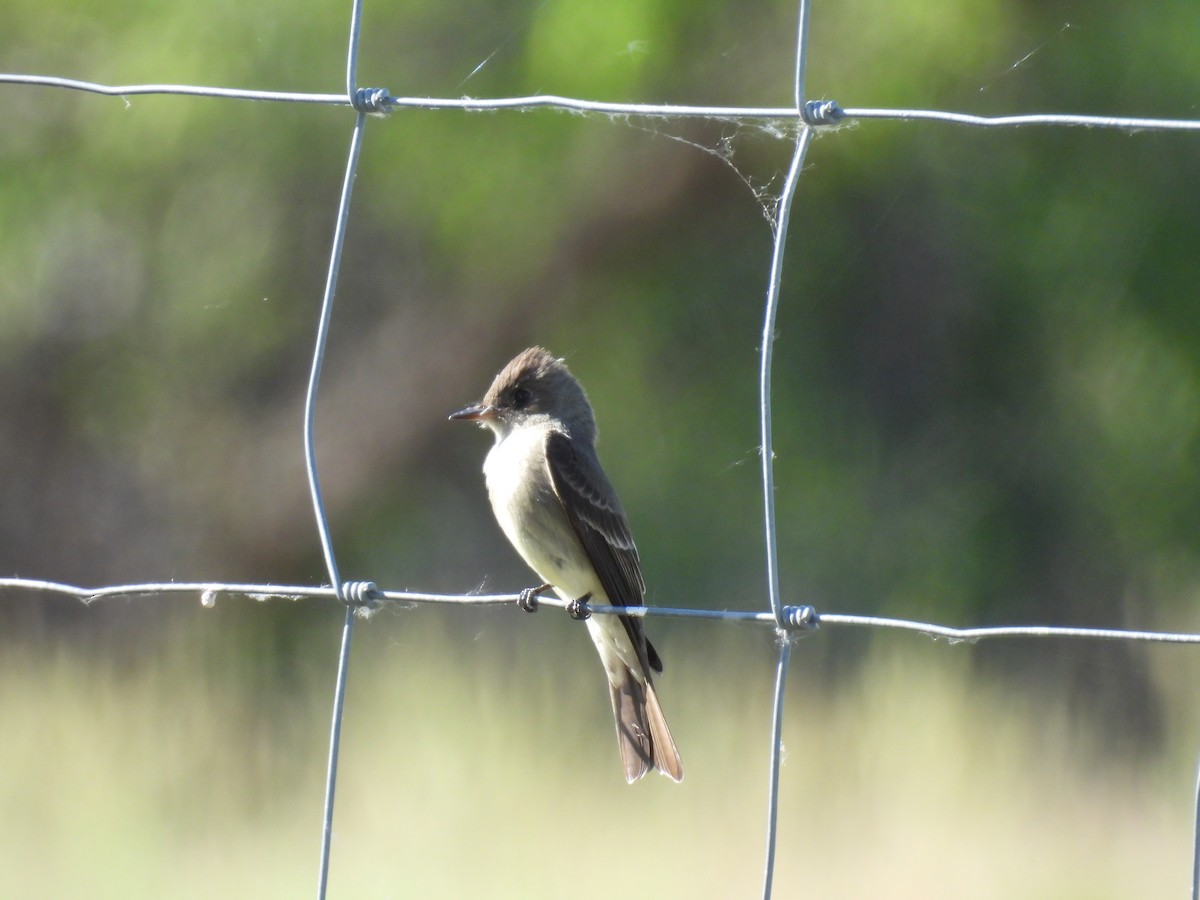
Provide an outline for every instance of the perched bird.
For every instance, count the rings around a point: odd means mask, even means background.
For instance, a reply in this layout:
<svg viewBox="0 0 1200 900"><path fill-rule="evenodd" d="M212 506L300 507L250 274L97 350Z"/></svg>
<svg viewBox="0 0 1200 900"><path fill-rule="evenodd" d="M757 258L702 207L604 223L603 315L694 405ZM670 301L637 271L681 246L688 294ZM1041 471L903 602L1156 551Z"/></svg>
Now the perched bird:
<svg viewBox="0 0 1200 900"><path fill-rule="evenodd" d="M482 401L452 414L451 419L474 421L493 430L496 440L485 461L484 474L494 514L513 547L546 584L522 593L522 605L531 608L535 594L551 588L571 605L570 612L579 618L587 603L634 607L643 605L645 587L636 550L622 507L595 453L597 430L593 410L582 387L562 361L536 346L520 353L498 373ZM630 784L655 768L676 782L683 780L682 764L658 701L650 672L662 672L662 662L645 635L641 618L605 614L587 617L587 626L607 674L624 776Z"/></svg>

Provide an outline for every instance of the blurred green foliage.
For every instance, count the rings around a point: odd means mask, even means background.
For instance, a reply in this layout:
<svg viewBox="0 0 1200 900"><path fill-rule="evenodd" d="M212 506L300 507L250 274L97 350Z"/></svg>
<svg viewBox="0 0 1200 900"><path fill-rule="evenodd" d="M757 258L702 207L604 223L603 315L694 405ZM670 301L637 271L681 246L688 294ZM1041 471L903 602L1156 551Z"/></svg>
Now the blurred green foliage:
<svg viewBox="0 0 1200 900"><path fill-rule="evenodd" d="M785 599L833 610L935 618L956 623L1023 622L1196 629L1200 581L1200 253L1200 160L1194 135L1041 128L976 131L935 124L865 122L822 133L812 147L792 218L773 375L780 538ZM318 455L343 575L416 590L518 589L530 579L489 518L479 468L489 438L445 421L517 350L536 341L567 357L598 408L602 455L633 522L654 603L750 609L764 606L758 468L757 355L771 235L767 219L792 147L787 123L637 119L547 112L398 112L367 127L317 418ZM301 462L301 406L352 116L346 109L169 97L108 98L40 88L0 86L0 570L85 583L156 580L324 581ZM1200 63L1193 3L858 2L813 4L808 94L853 107L912 106L984 113L1061 112L1196 117ZM563 94L609 100L765 106L791 102L795 4L558 1L441 3L366 4L359 81L408 96ZM0 70L120 83L171 82L318 92L342 90L348 6L306 3L16 3L0 5ZM1168 700L1136 650L1076 647L1064 654L978 653L986 668L1059 685L1071 709L1096 709L1119 740L1160 741ZM176 616L161 604L82 609L38 599L0 604L5 646L64 647L111 639L145 660ZM334 609L279 607L252 624L231 621L230 660L251 652L282 673L332 640ZM654 623L669 672L728 640L727 630ZM808 641L803 655L831 668L859 658L860 645ZM465 616L448 629L454 638L528 632L508 618L480 626ZM367 626L403 642L404 614Z"/></svg>

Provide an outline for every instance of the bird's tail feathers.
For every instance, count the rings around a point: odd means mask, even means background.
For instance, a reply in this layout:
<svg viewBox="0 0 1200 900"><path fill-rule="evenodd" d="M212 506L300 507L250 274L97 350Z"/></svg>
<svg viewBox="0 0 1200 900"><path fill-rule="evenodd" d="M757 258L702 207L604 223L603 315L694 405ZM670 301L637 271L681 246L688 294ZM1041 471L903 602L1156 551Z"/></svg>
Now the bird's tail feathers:
<svg viewBox="0 0 1200 900"><path fill-rule="evenodd" d="M610 681L610 690L622 763L627 783L633 783L655 768L677 783L683 779L682 763L652 684L638 680L630 669L625 669L619 682Z"/></svg>
<svg viewBox="0 0 1200 900"><path fill-rule="evenodd" d="M680 756L665 719L653 685L648 682L645 686L646 702L646 716L648 720L652 746L653 764L661 773L677 783L683 781L683 769Z"/></svg>

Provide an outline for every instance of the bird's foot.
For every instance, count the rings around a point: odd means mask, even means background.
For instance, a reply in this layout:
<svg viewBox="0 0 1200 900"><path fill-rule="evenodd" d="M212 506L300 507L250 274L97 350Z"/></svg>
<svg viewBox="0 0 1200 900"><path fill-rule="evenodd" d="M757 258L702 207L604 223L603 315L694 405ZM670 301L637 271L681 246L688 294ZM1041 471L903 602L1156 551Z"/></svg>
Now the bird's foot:
<svg viewBox="0 0 1200 900"><path fill-rule="evenodd" d="M527 612L536 612L538 608L538 596L548 590L552 587L549 583L545 583L539 586L526 588L521 590L518 596L517 603L519 607Z"/></svg>
<svg viewBox="0 0 1200 900"><path fill-rule="evenodd" d="M571 618L578 620L584 620L590 617L591 613L588 607L588 602L592 596L591 591L581 597L573 600L567 604L566 609Z"/></svg>

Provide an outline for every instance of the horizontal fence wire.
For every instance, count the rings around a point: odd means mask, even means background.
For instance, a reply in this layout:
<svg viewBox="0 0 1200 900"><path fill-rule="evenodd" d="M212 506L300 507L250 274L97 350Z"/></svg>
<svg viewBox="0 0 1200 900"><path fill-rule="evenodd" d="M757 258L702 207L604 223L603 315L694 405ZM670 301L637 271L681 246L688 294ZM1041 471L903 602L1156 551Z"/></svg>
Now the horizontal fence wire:
<svg viewBox="0 0 1200 900"><path fill-rule="evenodd" d="M212 608L220 597L242 596L258 602L284 602L310 599L348 602L362 618L383 607L411 608L421 604L460 606L502 606L518 604L520 593L472 594L445 594L377 589L369 583L351 582L339 589L328 586L207 582L156 582L88 587L40 579L0 578L0 592L39 592L63 595L89 605L122 598L182 595ZM975 643L986 640L1021 638L1045 638L1179 644L1200 644L1200 633L1041 625L1015 625L963 627L893 617L821 612L810 606L784 606L786 620L801 632L827 628L865 628L908 632L954 643ZM620 615L646 619L682 619L735 622L778 628L774 612L762 611L655 606L623 607L587 604L586 611L595 615ZM572 604L550 595L538 596L537 606L567 610Z"/></svg>
<svg viewBox="0 0 1200 900"><path fill-rule="evenodd" d="M1059 126L1140 131L1200 131L1200 119L1057 113L1038 113L986 116L932 109L840 107L835 101L813 101L793 107L740 107L610 102L547 94L501 98L473 98L395 97L380 91L374 97L373 113L380 114L402 109L484 111L548 109L629 117L670 118L702 118L720 120L759 119L785 120L812 117L808 124L829 126L859 120L928 121L978 127ZM0 73L0 84L52 87L119 97L173 95L227 99L319 104L352 107L356 104L344 94L288 92L173 84L110 85L51 76Z"/></svg>
<svg viewBox="0 0 1200 900"><path fill-rule="evenodd" d="M116 97L166 96L346 106L356 112L335 228L305 404L304 441L308 480L319 537L332 587L208 582L164 582L87 587L31 578L0 578L0 590L62 594L88 605L112 599L180 594L198 596L204 606L213 606L220 596L245 596L257 601L334 600L346 606L332 714L317 897L326 895L343 702L354 621L386 605L409 607L422 603L476 606L515 604L520 594L435 594L377 589L373 582L341 582L320 487L313 443L315 405L357 165L367 118L405 109L485 111L546 109L619 118L698 118L716 120L774 120L795 125L793 158L775 213L771 267L760 353L760 416L768 611L658 607L589 606L591 614L742 622L772 627L780 637L773 708L763 898L770 898L773 889L784 690L792 644L797 637L823 627L866 628L909 632L954 643L1016 638L1109 640L1182 644L1200 644L1200 634L1036 625L960 627L898 618L819 612L812 607L784 605L778 576L771 441L771 364L789 212L814 130L863 121L932 122L982 128L1043 126L1096 128L1129 131L1200 131L1200 119L1049 113L986 116L932 109L844 108L832 100L804 101L809 0L799 0L793 107L738 107L610 102L546 94L498 98L393 97L386 89L359 89L356 78L362 0L352 0L345 93L284 92L181 84L108 85L84 80L32 74L0 74L0 85L63 89ZM1200 776L1194 801L1192 897L1200 897ZM569 604L552 596L538 599L540 606L567 608Z"/></svg>

